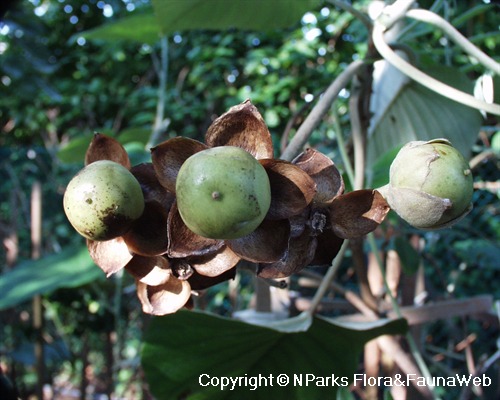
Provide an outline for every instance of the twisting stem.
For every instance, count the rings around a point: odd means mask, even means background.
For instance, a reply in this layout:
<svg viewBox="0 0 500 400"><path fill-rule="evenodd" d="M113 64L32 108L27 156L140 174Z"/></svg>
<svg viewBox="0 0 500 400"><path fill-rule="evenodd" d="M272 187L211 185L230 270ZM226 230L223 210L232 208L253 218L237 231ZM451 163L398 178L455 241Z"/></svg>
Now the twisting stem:
<svg viewBox="0 0 500 400"><path fill-rule="evenodd" d="M413 30L419 23L418 21L414 20L409 23L397 33L395 39L400 39ZM437 0L430 6L429 11L436 13L443 7L444 1L445 0Z"/></svg>
<svg viewBox="0 0 500 400"><path fill-rule="evenodd" d="M311 315L314 314L315 311L329 287L337 272L343 259L346 250L348 246L349 241L345 240L342 245L337 255L334 259L331 266L326 274L323 278L315 294L307 311L305 311Z"/></svg>
<svg viewBox="0 0 500 400"><path fill-rule="evenodd" d="M395 2L385 7L384 8L381 14L377 19L376 23L383 25L387 29L388 29L404 16L404 15L412 6L415 0L396 0Z"/></svg>
<svg viewBox="0 0 500 400"><path fill-rule="evenodd" d="M282 159L290 161L300 152L312 133L323 117L327 113L329 109L341 90L345 88L354 75L364 64L364 62L360 60L356 60L349 65L330 85L299 128L287 147L284 151L281 156Z"/></svg>
<svg viewBox="0 0 500 400"><path fill-rule="evenodd" d="M380 54L383 58L407 76L433 91L453 100L471 107L491 113L491 114L500 115L500 105L496 104L490 104L477 99L473 96L448 85L424 73L409 63L394 52L387 44L384 39L385 26L380 23L376 22L372 34L373 43Z"/></svg>
<svg viewBox="0 0 500 400"><path fill-rule="evenodd" d="M486 67L498 74L500 74L500 64L483 52L466 38L447 21L438 15L428 10L416 9L407 11L406 16L413 19L431 24L432 25L436 26L442 30L459 46L470 55L475 58Z"/></svg>

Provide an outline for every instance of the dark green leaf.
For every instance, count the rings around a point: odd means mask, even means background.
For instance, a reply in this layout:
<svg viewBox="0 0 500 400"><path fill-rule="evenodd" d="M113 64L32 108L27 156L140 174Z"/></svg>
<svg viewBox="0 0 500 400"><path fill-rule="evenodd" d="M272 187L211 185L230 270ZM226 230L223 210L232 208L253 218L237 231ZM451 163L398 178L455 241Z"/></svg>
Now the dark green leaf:
<svg viewBox="0 0 500 400"><path fill-rule="evenodd" d="M105 277L101 270L91 260L86 247L82 246L77 248L73 247L65 249L59 253L46 256L38 260L28 261L21 263L12 270L0 276L0 310L14 306L30 299L35 295L40 294L46 294L60 288L66 288L77 287L100 278Z"/></svg>
<svg viewBox="0 0 500 400"><path fill-rule="evenodd" d="M407 329L405 320L382 320L370 325L344 324L322 318L314 318L307 330L307 319L303 315L289 321L278 323L279 330L198 312L181 311L169 316L154 318L146 334L142 357L142 362L151 390L157 399L259 399L279 398L306 399L333 398L338 388L330 383L326 385L325 378L338 377L338 384L343 376L345 385L352 381L363 346L368 341L382 334L401 334ZM237 386L232 390L200 385L200 375L203 383L210 377L266 377L268 385L252 391L249 382ZM276 381L278 374L286 374L290 380L288 385L280 387ZM316 377L318 381L305 384L306 375ZM303 381L302 387L296 383L301 376ZM320 386L322 378L326 386Z"/></svg>
<svg viewBox="0 0 500 400"><path fill-rule="evenodd" d="M123 144L131 142L138 142L146 145L148 142L152 133L151 128L136 127L138 128L129 128L124 130L120 132L116 139Z"/></svg>
<svg viewBox="0 0 500 400"><path fill-rule="evenodd" d="M232 28L266 31L287 27L298 23L305 12L313 10L320 2L316 0L255 0L251 1L243 0L195 0L171 1L153 0L153 4L161 31L165 34L186 30L197 29L211 29L220 30Z"/></svg>
<svg viewBox="0 0 500 400"><path fill-rule="evenodd" d="M142 43L155 44L159 39L159 33L160 31L155 16L152 11L135 15L127 16L115 22L108 23L96 28L89 30L78 35L89 39L104 40L108 41L125 40L134 41Z"/></svg>
<svg viewBox="0 0 500 400"><path fill-rule="evenodd" d="M131 165L135 165L147 162L151 162L151 155L150 151L146 149L143 143L137 142L129 142L123 145L131 161Z"/></svg>
<svg viewBox="0 0 500 400"><path fill-rule="evenodd" d="M90 134L84 136L80 136L71 140L66 144L62 147L61 147L57 153L57 157L63 162L68 163L79 163L83 165L86 151L92 139L92 135Z"/></svg>

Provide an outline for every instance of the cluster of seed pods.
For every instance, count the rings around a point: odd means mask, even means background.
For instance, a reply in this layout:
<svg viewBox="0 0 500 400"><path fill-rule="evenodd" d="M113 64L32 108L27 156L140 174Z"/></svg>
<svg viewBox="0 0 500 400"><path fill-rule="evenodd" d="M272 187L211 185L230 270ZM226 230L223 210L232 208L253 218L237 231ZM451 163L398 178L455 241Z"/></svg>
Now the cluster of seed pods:
<svg viewBox="0 0 500 400"><path fill-rule="evenodd" d="M254 263L256 274L261 277L277 279L287 277L310 265L329 265L338 252L344 239L360 237L374 230L384 219L390 208L383 196L376 190L367 189L344 193L344 184L341 175L332 160L315 149L307 149L290 162L274 158L270 132L256 107L248 100L231 108L212 123L206 133L204 143L184 137L171 138L151 149L152 162L131 166L129 157L120 143L114 139L101 134L95 134L85 156L86 168L98 161L106 160L119 164L129 171L139 184L142 191L144 207L139 217L129 221L125 230L110 226L110 232L121 232L115 235L101 237L97 240L87 236L87 245L92 259L109 276L124 268L136 279L138 296L144 312L157 315L172 313L189 303L192 291L199 291L224 281L234 278L238 264L243 260ZM176 198L177 177L184 162L196 153L222 146L238 147L250 154L264 169L270 182L270 206L257 228L241 237L227 239L202 236L189 229L180 214ZM120 219L106 218L111 223Z"/></svg>

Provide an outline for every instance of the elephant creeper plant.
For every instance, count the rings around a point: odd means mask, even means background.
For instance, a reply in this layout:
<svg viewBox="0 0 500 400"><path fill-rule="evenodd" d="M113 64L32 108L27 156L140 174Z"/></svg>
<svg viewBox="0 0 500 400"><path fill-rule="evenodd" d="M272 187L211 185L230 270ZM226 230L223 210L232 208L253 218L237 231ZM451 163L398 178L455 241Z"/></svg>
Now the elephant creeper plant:
<svg viewBox="0 0 500 400"><path fill-rule="evenodd" d="M109 276L124 268L136 279L137 293L144 312L156 315L172 313L189 304L191 293L233 278L239 261L245 260L258 264L257 275L266 278L285 278L310 265L329 265L339 251L344 240L361 237L377 228L392 207L405 220L419 228L435 229L452 224L464 216L471 208L472 178L466 162L447 140L439 139L428 142L411 142L402 149L391 166L390 183L379 190L367 189L344 193L344 182L334 162L318 151L309 147L291 162L273 158L273 146L270 133L258 109L248 100L233 107L214 121L207 131L204 143L189 138L175 137L151 148L152 162L132 166L125 150L115 139L96 133L87 150L84 168L70 181L64 196L64 208L69 221L79 233L86 237L88 250L95 263Z"/></svg>

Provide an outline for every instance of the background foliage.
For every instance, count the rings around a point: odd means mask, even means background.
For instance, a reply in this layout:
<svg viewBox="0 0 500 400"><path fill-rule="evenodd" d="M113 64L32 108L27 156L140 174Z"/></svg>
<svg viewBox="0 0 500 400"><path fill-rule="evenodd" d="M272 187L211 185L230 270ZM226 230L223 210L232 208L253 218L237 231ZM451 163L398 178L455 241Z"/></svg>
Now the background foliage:
<svg viewBox="0 0 500 400"><path fill-rule="evenodd" d="M137 0L33 0L15 3L0 23L0 232L3 245L0 249L0 368L14 381L24 398L36 388L34 361L31 295L44 294L47 383L60 393L76 389L125 397L150 396L139 360L143 331L150 322L141 312L133 291L133 282L121 274L106 281L86 256L82 239L73 231L62 212L62 196L68 180L83 166L83 155L94 131L115 135L127 148L134 164L148 160L150 143L181 135L201 140L211 121L231 106L250 97L261 111L272 133L277 156L324 91L352 60L374 55L366 26L351 13L328 1L275 2L256 19L250 11L224 14L225 19L207 18L218 9L205 10L198 1L172 2ZM498 300L500 219L498 215L500 138L497 119L444 99L411 82L400 87L385 83L394 100L379 107L385 111L369 135L367 179L375 186L386 184L388 167L398 145L414 138L447 136L470 158L475 178L474 210L458 227L435 233L419 233L392 215L377 236L380 250L397 249L410 280L420 265L425 278L427 302L471 297L485 293ZM434 374L466 373L469 356L456 348L467 337L476 362L497 352L498 320L492 312L481 318L440 319L420 327L421 346ZM408 48L421 69L437 71L453 84L471 89L485 70L456 48L440 31L425 24L404 26L399 42ZM479 1L421 1L420 8L434 8L487 54L498 54L498 7ZM350 88L346 88L307 142L333 158L341 170L346 170L337 145L342 137L353 152L349 108ZM243 269L235 282L218 285L199 298L196 307L227 316L247 307L254 294L252 276ZM42 260L28 261L32 256L30 195L34 182L41 182L43 190ZM346 255L337 281L345 289L360 293L351 253ZM292 295L307 299L311 294L302 276L291 279ZM404 252L411 237L421 239L418 251ZM325 314L336 316L346 312L324 305ZM371 1L356 2L356 8L366 13ZM344 296L331 292L329 300L339 302ZM447 398L457 398L457 391L440 393ZM275 12L286 3L287 14ZM56 278L42 285L46 276ZM496 365L488 373L499 373Z"/></svg>

